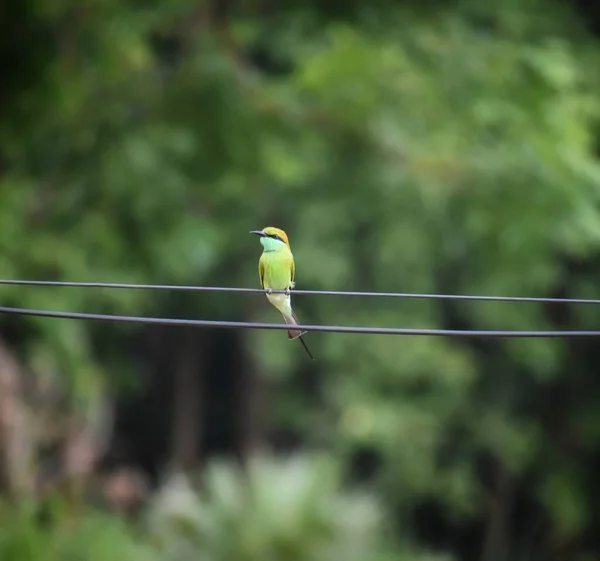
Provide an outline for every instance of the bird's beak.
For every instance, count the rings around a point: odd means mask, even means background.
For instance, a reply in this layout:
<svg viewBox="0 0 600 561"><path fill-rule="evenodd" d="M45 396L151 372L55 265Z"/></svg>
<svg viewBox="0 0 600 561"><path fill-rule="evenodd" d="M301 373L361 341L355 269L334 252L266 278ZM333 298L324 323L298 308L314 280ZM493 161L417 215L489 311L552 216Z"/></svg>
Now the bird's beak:
<svg viewBox="0 0 600 561"><path fill-rule="evenodd" d="M262 230L258 230L254 231L250 231L249 233L257 235L263 237L267 236L266 235Z"/></svg>

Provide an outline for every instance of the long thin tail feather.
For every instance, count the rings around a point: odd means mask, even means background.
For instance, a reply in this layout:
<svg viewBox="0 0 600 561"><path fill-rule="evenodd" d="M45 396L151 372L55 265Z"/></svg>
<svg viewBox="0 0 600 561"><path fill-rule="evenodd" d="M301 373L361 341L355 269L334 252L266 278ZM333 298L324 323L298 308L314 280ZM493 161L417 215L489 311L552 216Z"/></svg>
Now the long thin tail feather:
<svg viewBox="0 0 600 561"><path fill-rule="evenodd" d="M310 358L314 361L314 357L308 348L305 342L301 336L307 332L296 329L289 329L288 332L288 339L299 339ZM291 325L298 325L297 320L293 312L289 314L281 312L286 324Z"/></svg>
<svg viewBox="0 0 600 561"><path fill-rule="evenodd" d="M303 346L310 358L310 359L314 361L315 360L314 357L311 352L308 348L305 342L301 336L299 339Z"/></svg>

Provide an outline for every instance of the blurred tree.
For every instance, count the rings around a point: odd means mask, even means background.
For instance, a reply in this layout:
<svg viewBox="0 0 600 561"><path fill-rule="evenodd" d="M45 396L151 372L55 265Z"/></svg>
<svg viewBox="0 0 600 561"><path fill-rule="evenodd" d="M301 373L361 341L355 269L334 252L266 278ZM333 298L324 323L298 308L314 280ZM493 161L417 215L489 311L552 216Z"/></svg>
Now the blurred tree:
<svg viewBox="0 0 600 561"><path fill-rule="evenodd" d="M491 6L475 1L340 3L292 2L283 7L260 2L63 2L5 3L1 9L0 60L6 62L0 94L0 269L5 277L256 286L257 246L245 232L271 223L287 229L297 263L299 288L319 288L577 296L599 298L600 180L597 152L599 96L597 39L589 36L569 5L548 0L502 0ZM282 344L280 332L225 333L202 330L165 337L165 330L26 318L2 318L2 334L35 377L49 407L64 411L74 434L92 434L86 445L101 453L105 435L95 431L111 393L136 383L150 393L133 407L131 430L117 418L117 430L146 447L156 467L194 468L209 451L235 452L243 461L285 432L305 448L325 448L383 498L382 510L397 523L397 543L422 542L467 559L535 558L576 560L595 551L600 498L594 484L600 453L595 341L537 340L477 341L313 334L310 341L320 361L314 366L303 362L302 349ZM296 296L297 313L308 323L514 329L597 328L596 308L416 301L392 302ZM62 290L1 286L0 295L5 306L278 321L264 299L218 294L162 294L138 291ZM53 449L41 438L30 445L44 457Z"/></svg>

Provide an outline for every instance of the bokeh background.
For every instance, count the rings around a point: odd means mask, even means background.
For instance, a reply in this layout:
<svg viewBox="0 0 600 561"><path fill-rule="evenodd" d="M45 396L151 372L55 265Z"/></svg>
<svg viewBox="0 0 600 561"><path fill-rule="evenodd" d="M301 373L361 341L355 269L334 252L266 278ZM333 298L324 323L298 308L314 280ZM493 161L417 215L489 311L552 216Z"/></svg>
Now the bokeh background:
<svg viewBox="0 0 600 561"><path fill-rule="evenodd" d="M594 4L545 0L358 1L164 0L5 0L0 9L0 278L257 287L258 240L247 232L272 224L288 231L297 265L297 288L600 298L600 16ZM0 320L0 559L8 561L591 561L600 559L600 349L597 339L463 339L310 333L305 337L317 358L314 363L281 331L188 328L3 316ZM600 329L597 306L375 299L296 295L295 308L303 323L462 329ZM262 294L196 293L0 286L1 305L59 310L223 320L281 322Z"/></svg>

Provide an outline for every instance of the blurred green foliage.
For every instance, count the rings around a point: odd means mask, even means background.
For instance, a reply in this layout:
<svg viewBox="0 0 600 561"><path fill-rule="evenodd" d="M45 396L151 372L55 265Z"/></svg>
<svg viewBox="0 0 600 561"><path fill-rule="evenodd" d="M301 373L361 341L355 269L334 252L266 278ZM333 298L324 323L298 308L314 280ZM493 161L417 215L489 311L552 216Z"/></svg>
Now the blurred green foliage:
<svg viewBox="0 0 600 561"><path fill-rule="evenodd" d="M213 462L208 466L203 492L199 493L185 476L177 475L167 479L149 505L143 520L135 532L120 518L87 508L74 519L57 503L46 505L46 513L30 504L23 504L16 510L4 504L0 513L0 558L24 561L99 561L107 558L131 561L254 560L277 561L312 560L385 561L392 558L392 550L381 547L384 530L382 511L370 496L364 493L342 491L340 473L333 462L325 458L299 456L282 460L264 458L252 461L246 473L229 463ZM420 553L409 547L394 551L395 559L414 559L420 561L442 561L445 557Z"/></svg>
<svg viewBox="0 0 600 561"><path fill-rule="evenodd" d="M36 507L29 504L16 507L4 503L0 513L0 558L22 561L100 561L109 557L117 561L156 560L155 551L136 537L123 521L115 517L90 511L74 524L56 512L52 520L44 521Z"/></svg>
<svg viewBox="0 0 600 561"><path fill-rule="evenodd" d="M420 6L404 2L348 3L343 9L295 2L260 15L253 2L234 2L219 19L220 3L104 1L85 4L64 0L20 5L2 19L2 48L19 54L6 70L0 122L0 276L74 280L255 286L259 247L246 232L270 224L286 229L297 261L297 288L469 293L600 298L600 168L596 147L600 100L598 41L585 31L570 7L547 0L502 0L492 5L466 0ZM475 342L452 339L325 335L308 336L318 359L319 392L311 397L292 391L305 372L302 351L275 332L245 332L263 376L274 385L269 424L297 431L306 447L326 447L342 468L350 468L358 454L372 453L379 465L367 483L382 500L381 517L398 520L395 560L415 543L409 523L419 506L430 500L458 531L476 519L493 528L495 508L518 493L539 506L546 530L542 549L572 545L587 532L597 532L598 493L593 491L600 425L595 343L551 339ZM208 505L191 494L184 526L162 520L151 534L163 538L159 556L167 560L210 559L376 559L358 547L372 511L359 502L339 507L334 476L320 478L319 464L290 464L282 471L266 463L245 492L231 468L210 471ZM597 329L596 309L570 307L564 312L534 304L362 300L296 296L295 305L305 323L496 329ZM134 328L31 318L1 320L7 333L16 331L20 356L39 379L50 379L81 408L107 391L104 382L135 376L119 341ZM151 315L185 314L203 318L278 321L267 304L252 307L236 296L191 294L176 300L143 291L59 290L0 286L2 305ZM91 514L69 546L73 559L150 557L119 521ZM25 515L2 527L0 549L13 559L50 559L62 534L34 528ZM536 546L539 519L526 516L508 547L516 559ZM101 531L114 548L81 553ZM35 532L34 551L11 554ZM109 339L101 354L94 345L100 335ZM589 551L584 541L573 555Z"/></svg>
<svg viewBox="0 0 600 561"><path fill-rule="evenodd" d="M372 559L378 545L381 513L369 496L343 494L339 493L340 477L329 460L299 457L281 461L262 459L251 462L246 475L232 465L211 464L206 474L204 497L197 497L185 479L173 479L167 483L150 508L150 529L157 542L163 559L174 560L194 559L197 554L208 560L299 560L310 559L358 561L364 559Z"/></svg>

